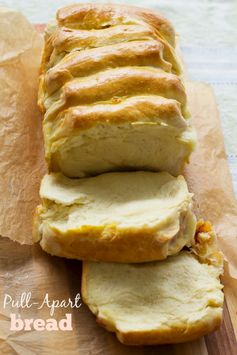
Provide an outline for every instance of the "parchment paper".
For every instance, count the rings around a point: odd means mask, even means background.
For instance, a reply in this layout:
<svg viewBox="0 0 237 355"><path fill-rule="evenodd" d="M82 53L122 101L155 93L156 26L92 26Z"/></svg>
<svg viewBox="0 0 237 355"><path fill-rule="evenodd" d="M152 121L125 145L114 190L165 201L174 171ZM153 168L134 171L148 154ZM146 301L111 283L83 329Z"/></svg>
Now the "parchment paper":
<svg viewBox="0 0 237 355"><path fill-rule="evenodd" d="M41 117L36 103L37 99L38 71L43 39L20 13L2 8L0 8L0 197L0 235L8 237L21 243L32 243L31 231L33 211L38 201L37 192L41 178L45 171L43 153L41 122Z"/></svg>
<svg viewBox="0 0 237 355"><path fill-rule="evenodd" d="M34 301L40 302L47 291L53 299L65 299L80 291L80 262L66 260L46 255L37 245L32 245L31 229L34 210L38 202L39 183L46 170L43 157L43 144L41 130L41 118L36 104L40 55L42 47L42 38L26 20L23 16L16 12L0 8L0 180L0 235L9 238L0 238L0 341L0 354L56 354L128 354L153 354L153 348L129 348L118 343L114 336L99 328L87 308L83 306L78 310L73 309L59 310L55 314L59 319L67 312L72 312L74 330L66 333L45 331L39 332L34 331L10 332L9 327L9 315L12 309L3 309L2 299L5 293L10 293L15 299L23 292L31 291ZM198 134L198 146L185 173L191 191L195 192L195 209L199 216L210 220L219 234L219 242L228 262L224 279L226 297L233 325L237 334L236 312L237 306L237 247L236 243L237 229L237 204L234 196L231 179L225 154L220 122L213 93L209 86L190 82L187 86L191 112ZM203 349L203 338L195 342L173 347L175 353L188 354L191 345L196 346L197 354L206 354ZM17 310L24 317L28 316L46 319L48 315L48 308L39 309ZM170 347L159 347L159 353L164 349L165 353L170 353Z"/></svg>

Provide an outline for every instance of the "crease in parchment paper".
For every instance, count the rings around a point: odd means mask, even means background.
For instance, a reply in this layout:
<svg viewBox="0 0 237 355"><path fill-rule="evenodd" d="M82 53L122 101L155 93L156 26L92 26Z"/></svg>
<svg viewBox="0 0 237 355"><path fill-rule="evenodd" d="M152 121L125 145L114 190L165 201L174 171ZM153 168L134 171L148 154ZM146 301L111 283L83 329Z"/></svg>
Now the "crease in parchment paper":
<svg viewBox="0 0 237 355"><path fill-rule="evenodd" d="M37 95L39 68L43 39L19 12L0 8L0 137L0 235L9 238L0 238L0 353L35 354L55 354L55 348L58 354L77 354L79 350L81 354L143 354L143 349L134 349L121 345L113 336L97 326L92 315L85 306L73 312L74 330L63 335L59 332L11 332L9 326L9 315L12 309L3 309L2 300L5 293L10 293L15 299L23 292L31 291L35 300L40 302L45 292L49 292L52 298L66 299L74 292L80 292L80 271L76 267L74 276L68 276L67 267L72 271L70 261L50 256L43 252L38 245L32 245L32 220L35 208L39 201L39 184L46 170L43 154L42 118L37 107ZM201 83L187 83L187 90L190 109L198 136L198 146L184 172L190 189L194 194L195 209L198 216L211 221L219 236L219 243L228 261L229 272L224 277L225 293L233 324L236 332L237 323L234 319L237 306L237 247L236 243L237 229L237 207L225 152L220 122L213 93L209 86ZM30 316L37 318L47 319L47 308L37 312L34 308L28 312L24 310L19 311L22 317ZM58 318L63 317L66 311L57 313ZM74 268L80 262L75 262Z"/></svg>

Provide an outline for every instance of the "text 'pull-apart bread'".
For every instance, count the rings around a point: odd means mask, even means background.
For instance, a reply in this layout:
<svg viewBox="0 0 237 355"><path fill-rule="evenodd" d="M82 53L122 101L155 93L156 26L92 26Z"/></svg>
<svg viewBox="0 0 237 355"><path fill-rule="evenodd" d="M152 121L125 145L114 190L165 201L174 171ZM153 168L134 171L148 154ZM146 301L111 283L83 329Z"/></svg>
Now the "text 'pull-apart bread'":
<svg viewBox="0 0 237 355"><path fill-rule="evenodd" d="M43 249L53 255L86 260L125 262L142 262L154 260L160 260L177 253L185 246L189 246L193 244L196 225L195 217L192 211L192 194L189 193L186 182L182 176L176 178L167 173L141 172L122 172L118 173L107 173L95 177L76 179L70 179L59 173L52 173L44 177L41 185L40 194L43 203L38 207L35 220L35 239L39 240Z"/></svg>
<svg viewBox="0 0 237 355"><path fill-rule="evenodd" d="M214 241L215 235L210 231L205 231L206 225L200 227L203 231L197 233L196 242L191 250L182 251L178 255L169 257L166 260L142 264L124 264L93 262L83 262L82 293L83 300L97 317L97 321L108 330L114 332L122 343L130 345L142 345L174 343L194 340L218 328L221 322L224 296L219 278L223 267L223 260L222 255L217 248Z"/></svg>
<svg viewBox="0 0 237 355"><path fill-rule="evenodd" d="M79 4L60 9L57 14L57 22L48 28L45 38L45 46L42 59L39 99L39 104L44 114L43 126L46 158L50 171L60 171L68 177L83 177L111 171L126 170L141 170L166 171L176 176L182 172L183 167L195 145L195 135L190 123L185 88L181 78L181 69L175 50L175 35L171 24L159 15L140 8L116 5Z"/></svg>

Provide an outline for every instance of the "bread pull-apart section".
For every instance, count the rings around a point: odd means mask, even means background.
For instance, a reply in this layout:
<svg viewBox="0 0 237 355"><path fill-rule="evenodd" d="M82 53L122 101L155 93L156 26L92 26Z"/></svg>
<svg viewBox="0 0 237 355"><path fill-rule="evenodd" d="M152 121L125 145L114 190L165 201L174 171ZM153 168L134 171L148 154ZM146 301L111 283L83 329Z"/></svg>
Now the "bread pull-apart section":
<svg viewBox="0 0 237 355"><path fill-rule="evenodd" d="M43 179L40 191L42 203L37 209L35 220L35 240L39 241L42 248L50 254L70 258L86 260L123 262L142 262L165 259L169 255L177 254L184 246L189 246L193 245L196 224L196 220L192 210L192 194L189 193L186 182L182 176L176 178L166 173L138 172L105 173L95 177L80 179L70 179L58 173L46 175Z"/></svg>
<svg viewBox="0 0 237 355"><path fill-rule="evenodd" d="M144 9L115 5L80 4L67 7L58 11L56 23L48 27L45 39L45 46L42 59L39 95L39 105L44 115L44 127L45 153L50 171L55 172L59 171L69 177L84 177L117 170L141 170L166 171L178 177L195 146L195 135L190 124L185 88L180 75L182 71L175 50L175 35L171 24L165 19ZM83 126L75 123L75 111L78 122L84 122ZM171 123L175 120L181 123L175 126ZM148 104L152 101L152 111ZM165 123L162 119L166 116ZM131 103L135 102L134 108Z"/></svg>
<svg viewBox="0 0 237 355"><path fill-rule="evenodd" d="M110 331L115 332L121 342L128 345L146 345L184 342L193 340L217 329L221 323L224 297L219 277L223 270L223 258L215 243L215 234L211 231L197 231L195 246L189 250L182 251L178 255L169 257L166 260L142 264L124 264L93 262L83 262L82 291L83 302L87 304L91 311L96 315L98 323Z"/></svg>
<svg viewBox="0 0 237 355"><path fill-rule="evenodd" d="M108 63L110 68L127 67L140 65L141 66L159 67L165 71L170 72L172 65L163 58L163 44L157 41L149 41L131 42L109 45L99 48L101 49L94 48L81 51L73 51L68 54L56 65L49 69L45 75L44 83L46 92L50 95L61 87L67 82L77 77L84 77L104 71L108 68Z"/></svg>

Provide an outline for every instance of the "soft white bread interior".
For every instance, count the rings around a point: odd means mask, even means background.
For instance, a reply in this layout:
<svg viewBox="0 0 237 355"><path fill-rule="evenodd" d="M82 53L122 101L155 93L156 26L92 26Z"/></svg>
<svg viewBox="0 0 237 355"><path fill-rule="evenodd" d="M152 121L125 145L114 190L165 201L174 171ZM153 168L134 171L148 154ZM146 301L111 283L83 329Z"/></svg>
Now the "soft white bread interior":
<svg viewBox="0 0 237 355"><path fill-rule="evenodd" d="M185 180L182 176L176 178L167 173L139 172L120 172L103 174L95 177L80 179L70 179L59 173L52 173L43 177L40 192L43 204L38 207L35 220L35 239L40 241L42 248L50 254L71 258L87 260L123 262L142 262L154 260L160 260L177 253L185 246L189 246L193 243L196 224L196 220L192 210L192 195L188 190Z"/></svg>
<svg viewBox="0 0 237 355"><path fill-rule="evenodd" d="M160 15L140 8L116 5L78 4L58 10L56 23L47 30L42 61L39 94L39 106L45 115L43 126L46 158L50 171L59 171L69 177L83 177L111 171L134 170L166 171L176 176L182 173L183 168L195 146L195 134L190 123L185 88L180 75L182 71L175 50L175 35L172 25Z"/></svg>
<svg viewBox="0 0 237 355"><path fill-rule="evenodd" d="M130 345L141 345L171 343L190 341L206 334L219 327L222 319L223 296L222 287L219 277L222 272L223 263L222 254L218 251L214 241L214 232L206 231L204 225L204 231L197 234L196 244L191 251L186 249L175 256L169 257L166 260L142 264L124 264L93 262L83 262L82 294L83 300L97 317L97 321L108 330L114 332L122 343Z"/></svg>

